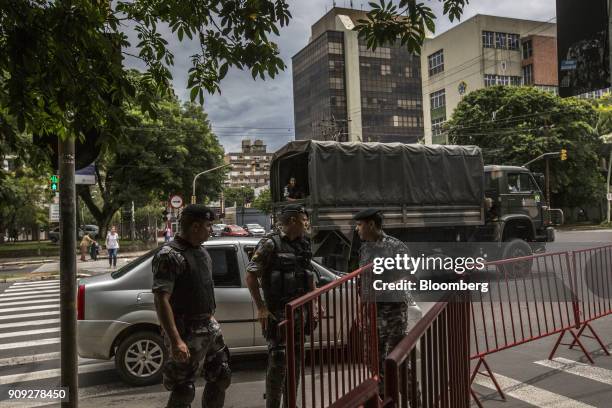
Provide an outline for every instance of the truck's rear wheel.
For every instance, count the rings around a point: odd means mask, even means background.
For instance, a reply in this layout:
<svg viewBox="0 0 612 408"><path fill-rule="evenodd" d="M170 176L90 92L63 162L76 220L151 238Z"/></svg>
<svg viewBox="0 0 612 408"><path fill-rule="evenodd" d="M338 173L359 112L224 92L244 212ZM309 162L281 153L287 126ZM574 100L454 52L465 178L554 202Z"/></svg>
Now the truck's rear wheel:
<svg viewBox="0 0 612 408"><path fill-rule="evenodd" d="M531 246L525 241L518 238L514 238L503 243L502 260L508 260L518 258L531 256L533 253ZM513 261L502 264L502 271L507 278L519 278L528 275L531 271L533 263L533 259L525 259L527 260Z"/></svg>

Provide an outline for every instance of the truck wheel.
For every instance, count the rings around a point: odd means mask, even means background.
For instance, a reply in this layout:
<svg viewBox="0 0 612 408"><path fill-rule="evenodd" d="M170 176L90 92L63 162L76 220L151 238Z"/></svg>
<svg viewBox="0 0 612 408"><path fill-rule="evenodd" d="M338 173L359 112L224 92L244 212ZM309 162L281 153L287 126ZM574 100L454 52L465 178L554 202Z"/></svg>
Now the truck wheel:
<svg viewBox="0 0 612 408"><path fill-rule="evenodd" d="M164 343L161 335L152 331L141 331L130 335L122 341L117 349L115 359L115 365L121 378L130 385L137 386L143 386L161 383L162 377L162 369L167 358Z"/></svg>
<svg viewBox="0 0 612 408"><path fill-rule="evenodd" d="M502 260L531 256L533 253L530 245L526 241L516 238L503 243L504 247L502 253ZM523 277L529 274L531 271L533 263L533 259L527 259L529 260L511 262L503 265L502 270L508 278L516 278Z"/></svg>

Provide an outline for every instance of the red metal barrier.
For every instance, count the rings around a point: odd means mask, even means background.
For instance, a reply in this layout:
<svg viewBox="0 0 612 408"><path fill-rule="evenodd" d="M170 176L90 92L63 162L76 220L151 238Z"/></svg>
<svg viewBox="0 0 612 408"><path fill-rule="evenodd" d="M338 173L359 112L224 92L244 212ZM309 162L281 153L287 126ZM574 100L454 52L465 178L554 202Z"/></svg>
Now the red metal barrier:
<svg viewBox="0 0 612 408"><path fill-rule="evenodd" d="M577 326L578 332L570 344L560 343L565 333L562 332L549 356L551 360L560 344L568 345L570 349L577 345L581 346L579 339L582 336L596 340L604 352L609 356L609 351L590 323L594 320L612 314L612 244L601 247L572 251L574 286L576 296L574 305L577 316ZM593 363L591 356L585 351L590 362ZM585 333L586 328L591 332L590 336Z"/></svg>
<svg viewBox="0 0 612 408"><path fill-rule="evenodd" d="M470 371L469 362L470 350L469 333L470 317L469 299L467 294L464 296L448 295L445 300L435 304L428 312L410 331L389 355L385 361L385 407L466 408L470 406ZM417 364L417 355L420 355L420 364Z"/></svg>
<svg viewBox="0 0 612 408"><path fill-rule="evenodd" d="M370 264L287 304L286 311L285 331L286 335L288 407L293 408L299 399L302 407L322 407L331 405L343 396L369 379L378 379L378 365L376 324L376 308L375 303L361 301L357 283L362 274L372 269ZM317 320L317 328L311 323ZM297 393L299 381L301 393Z"/></svg>
<svg viewBox="0 0 612 408"><path fill-rule="evenodd" d="M371 378L366 380L350 392L331 405L330 408L379 408L378 387L378 383L376 379Z"/></svg>
<svg viewBox="0 0 612 408"><path fill-rule="evenodd" d="M502 260L488 263L485 280L489 285L489 291L485 293L480 292L474 295L471 307L471 318L473 323L472 344L474 352L469 358L478 360L470 379L470 384L478 373L490 377L500 396L505 397L490 368L485 359L487 355L561 332L561 336L568 332L573 336L577 344L589 359L590 357L574 331L579 325L579 318L576 307L575 284L570 258L568 252L559 252ZM479 371L482 366L485 371ZM480 407L480 402L475 398Z"/></svg>

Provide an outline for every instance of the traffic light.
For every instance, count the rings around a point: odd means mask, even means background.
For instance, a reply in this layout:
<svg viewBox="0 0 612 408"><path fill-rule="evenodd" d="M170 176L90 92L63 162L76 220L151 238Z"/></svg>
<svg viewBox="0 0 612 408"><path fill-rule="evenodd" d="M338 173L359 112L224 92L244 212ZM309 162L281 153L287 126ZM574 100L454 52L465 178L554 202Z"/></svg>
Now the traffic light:
<svg viewBox="0 0 612 408"><path fill-rule="evenodd" d="M563 161L567 160L567 150L565 149L561 149L560 156L560 160Z"/></svg>
<svg viewBox="0 0 612 408"><path fill-rule="evenodd" d="M52 192L57 192L59 189L59 177L56 175L51 175L49 178L50 187Z"/></svg>

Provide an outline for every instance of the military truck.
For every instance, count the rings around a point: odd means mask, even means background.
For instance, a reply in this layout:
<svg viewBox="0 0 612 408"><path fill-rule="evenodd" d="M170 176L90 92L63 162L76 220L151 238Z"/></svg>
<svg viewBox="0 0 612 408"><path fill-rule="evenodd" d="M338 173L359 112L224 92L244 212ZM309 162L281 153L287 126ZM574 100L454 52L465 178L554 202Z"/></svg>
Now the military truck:
<svg viewBox="0 0 612 408"><path fill-rule="evenodd" d="M484 166L481 151L477 146L429 146L417 144L385 143L346 143L323 141L293 141L274 153L271 165L271 193L275 215L289 201L303 204L309 211L314 256L324 257L326 265L344 271L355 257L360 243L354 230L355 224L351 217L360 210L371 207L379 208L383 213L385 231L406 242L418 243L447 242L499 242L499 254L487 254L492 258L504 258L528 255L535 251L541 251L546 243L555 239L549 210L544 202L542 191L532 173L527 168L511 166ZM285 185L292 176L297 180L298 199L287 198ZM501 245L502 241L513 245Z"/></svg>

